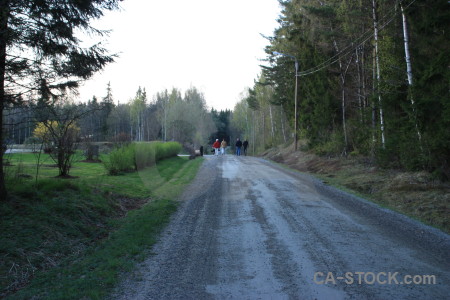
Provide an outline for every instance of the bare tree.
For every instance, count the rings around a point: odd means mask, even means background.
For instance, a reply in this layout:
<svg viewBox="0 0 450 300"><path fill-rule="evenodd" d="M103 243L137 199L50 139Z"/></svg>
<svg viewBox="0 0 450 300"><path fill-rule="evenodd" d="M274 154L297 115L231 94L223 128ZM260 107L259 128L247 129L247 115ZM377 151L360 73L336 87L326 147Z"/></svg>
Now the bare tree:
<svg viewBox="0 0 450 300"><path fill-rule="evenodd" d="M49 150L51 158L54 160L58 167L59 172L58 177L69 177L69 173L73 163L80 135L80 130L77 124L78 120L91 111L81 110L79 106L72 104L64 104L46 107L46 109L41 109L37 117L38 122L45 128L47 137L47 147Z"/></svg>

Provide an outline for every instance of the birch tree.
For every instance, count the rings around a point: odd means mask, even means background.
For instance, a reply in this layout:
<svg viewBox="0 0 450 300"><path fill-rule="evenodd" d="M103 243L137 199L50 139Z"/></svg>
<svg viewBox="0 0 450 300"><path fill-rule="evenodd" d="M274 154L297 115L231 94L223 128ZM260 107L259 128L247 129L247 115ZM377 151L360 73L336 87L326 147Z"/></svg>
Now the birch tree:
<svg viewBox="0 0 450 300"><path fill-rule="evenodd" d="M413 114L413 120L417 135L420 148L423 154L422 138L418 124L415 104L413 90L413 76L411 60L411 56L409 48L409 37L407 20L403 6L402 2L399 3L400 6L402 18L403 33L405 54L406 68L407 79L409 88L409 93L408 93L411 103Z"/></svg>
<svg viewBox="0 0 450 300"><path fill-rule="evenodd" d="M147 99L145 88L139 87L134 98L130 103L130 110L132 122L134 129L134 133L132 129L132 136L134 136L134 140L139 141L144 141L144 132L145 128L144 123L144 115L146 107L146 103Z"/></svg>
<svg viewBox="0 0 450 300"><path fill-rule="evenodd" d="M380 65L379 42L378 16L377 9L377 0L372 0L373 23L374 33L374 48L375 62L376 84L376 88L375 90L377 95L379 108L379 116L381 135L381 141L383 149L385 148L385 129L383 107L381 93L380 88L381 74Z"/></svg>

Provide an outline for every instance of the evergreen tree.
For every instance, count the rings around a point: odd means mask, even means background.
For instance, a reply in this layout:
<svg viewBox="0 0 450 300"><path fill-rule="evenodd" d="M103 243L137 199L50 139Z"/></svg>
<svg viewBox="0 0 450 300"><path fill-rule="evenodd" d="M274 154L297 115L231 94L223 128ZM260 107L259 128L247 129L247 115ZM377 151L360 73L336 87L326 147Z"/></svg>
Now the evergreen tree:
<svg viewBox="0 0 450 300"><path fill-rule="evenodd" d="M216 139L222 141L224 138L229 145L234 145L230 139L231 135L231 128L230 123L232 116L232 110L222 110L218 111L214 109L211 109L210 113L213 121L217 129L215 132L211 133L209 140L209 144L213 144Z"/></svg>
<svg viewBox="0 0 450 300"><path fill-rule="evenodd" d="M3 125L3 111L9 104L23 101L25 93L38 92L41 100L46 103L53 101L67 89L77 87L79 79L87 79L107 64L113 61L113 57L107 53L105 49L98 45L85 49L80 46L80 40L74 35L77 29L92 33L105 34L89 26L90 22L101 17L104 10L112 10L118 8L118 0L81 0L53 1L47 0L33 1L0 0L0 123L2 127L0 138L2 142L2 151L0 151L0 199L6 199L6 189L4 181L3 164L4 142Z"/></svg>
<svg viewBox="0 0 450 300"><path fill-rule="evenodd" d="M134 98L130 103L130 109L132 124L133 127L130 132L131 136L134 136L134 140L139 141L143 141L144 139L145 131L144 133L145 127L144 125L145 121L144 116L145 114L147 98L145 88L139 87Z"/></svg>
<svg viewBox="0 0 450 300"><path fill-rule="evenodd" d="M300 135L306 138L311 149L319 153L342 154L350 152L373 156L380 166L400 167L412 170L424 169L433 171L442 178L450 178L449 88L449 54L448 32L450 13L447 2L442 0L424 1L404 0L400 1L374 0L345 1L335 0L280 0L282 11L279 20L279 26L272 37L267 38L270 43L266 48L267 58L263 70L265 77L274 90L270 102L282 106L291 124L294 119L294 80L293 61L290 57L273 55L274 51L289 54L296 57L300 64L298 93L299 103L298 115ZM259 112L261 103L256 101L257 89L252 87L247 98L249 107ZM409 30L405 35L405 19Z"/></svg>
<svg viewBox="0 0 450 300"><path fill-rule="evenodd" d="M114 106L114 101L112 93L112 90L110 82L108 82L106 92L106 96L102 99L101 106L102 110L101 111L101 123L100 128L101 136L102 134L101 140L105 140L110 134L108 126L108 119L115 105Z"/></svg>

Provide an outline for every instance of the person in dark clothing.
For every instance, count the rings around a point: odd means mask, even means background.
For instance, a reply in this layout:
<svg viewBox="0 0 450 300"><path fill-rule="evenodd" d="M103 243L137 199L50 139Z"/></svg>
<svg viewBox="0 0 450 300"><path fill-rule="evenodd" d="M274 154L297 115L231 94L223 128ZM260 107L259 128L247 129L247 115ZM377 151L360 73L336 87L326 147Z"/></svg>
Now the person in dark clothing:
<svg viewBox="0 0 450 300"><path fill-rule="evenodd" d="M240 156L241 152L242 143L238 137L235 145L236 147L236 155L239 156Z"/></svg>
<svg viewBox="0 0 450 300"><path fill-rule="evenodd" d="M249 144L247 140L246 139L243 143L243 151L245 156L247 155L247 151L248 145Z"/></svg>
<svg viewBox="0 0 450 300"><path fill-rule="evenodd" d="M200 146L200 156L203 156L203 146Z"/></svg>

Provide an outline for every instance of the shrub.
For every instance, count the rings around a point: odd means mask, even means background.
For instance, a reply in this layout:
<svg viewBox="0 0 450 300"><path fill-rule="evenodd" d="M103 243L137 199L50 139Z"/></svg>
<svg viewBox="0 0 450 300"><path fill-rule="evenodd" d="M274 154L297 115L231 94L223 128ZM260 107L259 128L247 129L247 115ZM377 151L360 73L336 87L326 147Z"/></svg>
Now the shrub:
<svg viewBox="0 0 450 300"><path fill-rule="evenodd" d="M156 160L156 148L154 144L150 143L137 143L133 145L135 145L134 152L135 152L134 159L135 170L141 170L147 167L154 165L154 164Z"/></svg>
<svg viewBox="0 0 450 300"><path fill-rule="evenodd" d="M99 148L101 148L97 145L94 145L92 142L88 141L84 143L84 155L87 161L93 161L98 160L99 156Z"/></svg>
<svg viewBox="0 0 450 300"><path fill-rule="evenodd" d="M152 144L155 144L156 150L156 161L178 155L181 151L182 147L178 142L168 142L164 143L160 142L152 142Z"/></svg>
<svg viewBox="0 0 450 300"><path fill-rule="evenodd" d="M133 169L135 165L134 161L134 157L133 144L131 144L114 150L109 153L109 159L104 161L104 165L110 175L116 175L120 173L120 172L124 172L129 171Z"/></svg>
<svg viewBox="0 0 450 300"><path fill-rule="evenodd" d="M104 165L110 175L116 175L120 173L135 170L137 171L153 165L158 161L167 158L175 156L181 151L182 147L178 142L139 142L125 145L110 152L109 159L105 160Z"/></svg>
<svg viewBox="0 0 450 300"><path fill-rule="evenodd" d="M318 155L326 156L333 155L337 155L341 154L344 148L344 139L342 134L338 132L333 132L335 133L332 133L329 140L321 144L314 147L314 152Z"/></svg>

